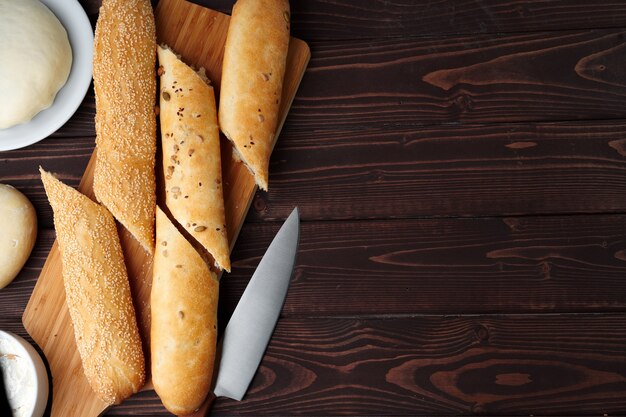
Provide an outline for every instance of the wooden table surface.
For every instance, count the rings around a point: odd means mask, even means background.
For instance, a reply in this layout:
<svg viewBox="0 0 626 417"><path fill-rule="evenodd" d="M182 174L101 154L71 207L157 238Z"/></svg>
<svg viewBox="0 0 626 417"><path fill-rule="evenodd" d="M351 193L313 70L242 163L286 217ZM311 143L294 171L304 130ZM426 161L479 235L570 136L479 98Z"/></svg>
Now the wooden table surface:
<svg viewBox="0 0 626 417"><path fill-rule="evenodd" d="M295 204L302 210L301 244L293 279L280 321L245 401L217 400L213 415L355 414L360 415L550 414L587 415L626 415L626 3L613 1L477 0L414 1L410 0L292 0L292 34L308 42L313 56L271 160L269 193L258 192L233 252L233 272L221 280L220 323L225 324L272 237ZM94 148L94 96L91 88L79 110L65 126L44 141L20 150L0 153L0 182L14 185L32 200L39 214L40 232L32 257L15 281L0 292L0 327L27 337L20 318L55 237L51 212L36 170L40 163L76 187ZM112 416L167 416L153 391L137 395L107 412ZM201 4L229 13L233 0L201 0ZM100 0L80 0L95 25Z"/></svg>

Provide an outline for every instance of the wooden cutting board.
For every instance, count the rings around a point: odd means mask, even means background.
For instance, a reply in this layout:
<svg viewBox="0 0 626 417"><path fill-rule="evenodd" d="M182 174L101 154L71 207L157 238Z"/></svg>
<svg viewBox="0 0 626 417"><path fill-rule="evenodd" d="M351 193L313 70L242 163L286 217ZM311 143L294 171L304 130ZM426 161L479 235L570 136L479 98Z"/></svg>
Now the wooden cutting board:
<svg viewBox="0 0 626 417"><path fill-rule="evenodd" d="M44 352L49 364L52 375L52 417L85 417L98 416L107 407L93 393L86 380L75 344L73 330L65 300L60 253L55 242L45 263L23 316L24 327ZM216 90L218 99L224 45L230 16L181 0L161 0L155 11L158 42L167 44L179 54L186 63L199 67L204 67ZM230 143L222 137L222 166L228 237L232 249L252 201L256 188L253 178L243 164L232 161L232 149ZM123 227L118 225L140 329L149 371L149 345L150 311L149 298L152 275L152 257L146 254L140 246ZM280 131L310 58L310 50L305 42L291 38L280 112ZM96 155L94 151L78 189L93 199L93 172ZM146 390L152 386L148 381Z"/></svg>

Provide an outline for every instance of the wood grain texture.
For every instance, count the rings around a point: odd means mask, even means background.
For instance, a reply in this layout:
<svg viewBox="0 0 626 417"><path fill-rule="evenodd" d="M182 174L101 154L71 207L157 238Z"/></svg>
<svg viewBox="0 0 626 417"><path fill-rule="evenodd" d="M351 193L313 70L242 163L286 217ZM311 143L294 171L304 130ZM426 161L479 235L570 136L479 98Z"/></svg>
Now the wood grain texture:
<svg viewBox="0 0 626 417"><path fill-rule="evenodd" d="M582 213L626 212L626 159L625 120L613 121L442 126L417 128L395 127L365 130L320 130L300 132L286 126L271 158L270 172L271 193L258 193L247 221L284 220L296 204L300 207L302 220L438 217ZM76 187L93 148L93 138L79 138L71 140L50 139L23 150L0 154L0 170L6 170L2 181L16 186L30 198L38 213L40 227L52 228L52 214L36 171L39 164L59 173L62 180Z"/></svg>
<svg viewBox="0 0 626 417"><path fill-rule="evenodd" d="M432 314L626 311L626 215L608 216L567 216L473 219L437 219L368 221L314 222L302 224L300 246L293 279L283 312L285 317L396 314ZM263 254L279 227L280 223L245 224L233 252L233 272L224 276L220 286L220 323L230 316ZM17 317L28 300L39 271L54 240L54 231L46 230L41 232L32 257L16 280L3 291L3 302L16 305L5 310L6 314Z"/></svg>
<svg viewBox="0 0 626 417"><path fill-rule="evenodd" d="M390 1L378 0L362 0L357 2L349 0L300 0L292 2L293 35L308 40L330 40L417 36L441 34L499 33L590 28L626 27L626 6L619 2L601 1L592 3L578 0L574 1L518 0L504 2L496 0L461 0L425 1L403 0ZM197 3L229 14L235 0L193 0Z"/></svg>
<svg viewBox="0 0 626 417"><path fill-rule="evenodd" d="M217 399L212 415L440 415L479 414L527 415L562 414L572 410L580 414L620 414L626 407L626 360L623 353L626 348L626 315L599 316L527 316L425 317L378 319L359 318L311 319L280 319L266 354L243 402ZM108 415L166 415L152 394L146 393L108 411Z"/></svg>
<svg viewBox="0 0 626 417"><path fill-rule="evenodd" d="M300 245L293 278L282 314L288 317L401 314L591 311L625 311L626 305L626 216L553 216L532 218L409 220L401 221L315 222L302 224ZM223 281L221 308L228 314L233 310L260 258L278 228L278 224L244 227L235 251L233 274Z"/></svg>
<svg viewBox="0 0 626 417"><path fill-rule="evenodd" d="M579 1L514 0L505 2L496 0L463 0L425 1L403 0L398 1L370 0L356 2L348 0L308 0L293 2L295 35L311 40L326 39L330 40L393 37L421 36L439 34L501 33L590 28L626 27L626 7L623 3L605 1L594 3ZM231 3L227 0L223 0L217 3Z"/></svg>
<svg viewBox="0 0 626 417"><path fill-rule="evenodd" d="M626 211L626 141L624 135L626 124L622 121L598 122L473 125L462 125L419 128L391 128L362 131L316 131L298 132L287 129L272 158L270 174L273 187L270 193L259 193L253 214L255 220L286 218L294 205L300 205L302 219L364 219L392 217L397 218L452 216L474 216L569 213L622 212Z"/></svg>
<svg viewBox="0 0 626 417"><path fill-rule="evenodd" d="M426 125L442 123L468 123L623 118L626 114L626 71L621 64L626 58L625 31L620 29L500 35L486 35L348 41L312 42L313 58L289 117L290 123L303 132L324 124L338 128L358 123L363 127L379 127L387 125Z"/></svg>
<svg viewBox="0 0 626 417"><path fill-rule="evenodd" d="M243 403L221 398L216 403L211 415L456 415L460 414L537 415L563 414L572 415L621 415L626 408L626 363L623 352L626 348L626 316L622 314L600 315L521 315L454 317L424 317L281 319L260 368ZM109 410L105 415L169 416L152 390L132 397L124 403ZM0 316L0 327L29 338L19 323Z"/></svg>

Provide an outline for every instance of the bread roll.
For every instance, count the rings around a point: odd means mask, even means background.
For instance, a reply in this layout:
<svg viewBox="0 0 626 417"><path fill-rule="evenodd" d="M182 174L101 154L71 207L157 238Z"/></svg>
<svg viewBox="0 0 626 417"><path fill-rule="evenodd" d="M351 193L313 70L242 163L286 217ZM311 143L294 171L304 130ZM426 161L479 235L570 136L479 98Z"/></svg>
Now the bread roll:
<svg viewBox="0 0 626 417"><path fill-rule="evenodd" d="M64 184L40 168L42 180L54 214L54 223L62 259L63 279L66 295L66 300L73 326L76 343L86 378L97 396L106 404L117 404L140 389L144 383L144 359L122 251L114 219L106 209L70 187Z"/></svg>
<svg viewBox="0 0 626 417"><path fill-rule="evenodd" d="M168 410L176 415L185 415L194 412L201 404L209 392L215 358L217 326L217 310L219 287L216 275L210 271L208 267L192 246L180 233L161 210L157 208L156 222L157 242L153 266L153 279L151 293L151 343L152 377L155 390Z"/></svg>
<svg viewBox="0 0 626 417"><path fill-rule="evenodd" d="M35 210L28 198L10 185L0 184L0 289L8 285L18 274L27 260L35 243L37 234L37 218Z"/></svg>
<svg viewBox="0 0 626 417"><path fill-rule="evenodd" d="M149 0L103 0L95 32L93 73L96 104L96 146L97 158L95 167L93 188L97 200L107 207L119 222L123 224L148 252L152 253L154 245L154 217L156 202L155 172L156 132L155 98L156 92L155 58L156 54L155 25L152 7Z"/></svg>
<svg viewBox="0 0 626 417"><path fill-rule="evenodd" d="M162 151L163 155L163 169L165 176L166 204L176 221L186 229L213 257L218 268L230 271L229 244L226 230L221 168L220 141L213 88L196 72L184 63L170 50L159 46L157 50L159 64L160 86L159 90Z"/></svg>
<svg viewBox="0 0 626 417"><path fill-rule="evenodd" d="M237 159L241 159L254 175L256 182L263 191L268 189L268 179L269 159L275 143L276 130L278 125L279 109L289 43L290 10L288 0L238 0L233 9L226 40L222 72L219 114L219 124L226 137L233 142L235 149L233 156Z"/></svg>

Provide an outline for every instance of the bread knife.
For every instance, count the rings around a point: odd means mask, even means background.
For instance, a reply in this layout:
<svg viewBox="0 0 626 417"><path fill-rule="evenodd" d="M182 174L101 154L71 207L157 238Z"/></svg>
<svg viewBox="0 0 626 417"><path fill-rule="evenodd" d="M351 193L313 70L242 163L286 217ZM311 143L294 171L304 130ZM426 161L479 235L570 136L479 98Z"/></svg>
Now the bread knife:
<svg viewBox="0 0 626 417"><path fill-rule="evenodd" d="M216 369L217 375L215 387L198 411L186 417L205 417L216 397L226 397L239 401L243 398L254 376L266 349L283 306L293 270L299 239L299 214L297 206L284 223L274 238L260 262L230 319L227 325L217 351L220 356Z"/></svg>

